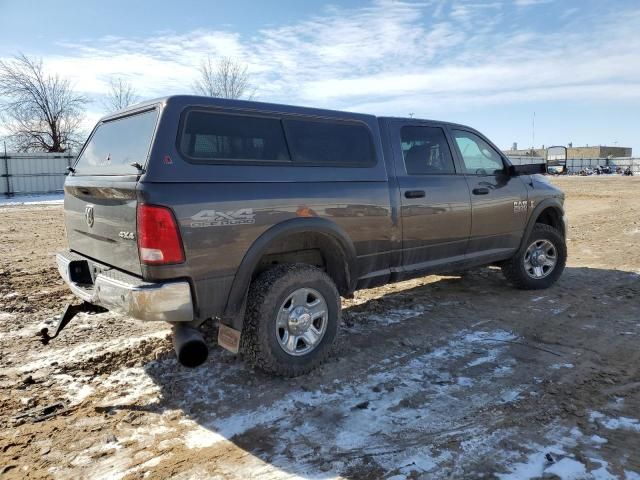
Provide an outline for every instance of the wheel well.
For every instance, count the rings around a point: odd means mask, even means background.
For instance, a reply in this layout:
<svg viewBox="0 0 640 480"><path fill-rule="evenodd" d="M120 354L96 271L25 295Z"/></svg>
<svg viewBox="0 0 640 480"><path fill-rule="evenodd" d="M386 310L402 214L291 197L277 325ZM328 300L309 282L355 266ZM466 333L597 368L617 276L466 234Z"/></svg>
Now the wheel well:
<svg viewBox="0 0 640 480"><path fill-rule="evenodd" d="M560 213L557 209L552 207L548 207L540 213L535 222L551 226L565 235L564 228L564 223L562 217Z"/></svg>
<svg viewBox="0 0 640 480"><path fill-rule="evenodd" d="M260 258L252 275L252 280L264 271L276 265L283 264L301 263L313 265L325 271L335 283L340 294L345 295L350 294L350 272L345 252L338 241L330 235L316 232L302 232L289 235L284 238L272 242Z"/></svg>

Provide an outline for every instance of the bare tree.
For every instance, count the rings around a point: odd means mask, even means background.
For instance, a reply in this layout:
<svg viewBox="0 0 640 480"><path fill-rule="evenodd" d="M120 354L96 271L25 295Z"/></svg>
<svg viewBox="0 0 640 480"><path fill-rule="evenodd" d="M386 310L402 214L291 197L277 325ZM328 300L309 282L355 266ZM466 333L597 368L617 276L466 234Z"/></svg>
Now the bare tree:
<svg viewBox="0 0 640 480"><path fill-rule="evenodd" d="M198 70L199 74L199 78L193 83L193 88L196 93L207 96L235 99L243 98L249 100L253 99L255 95L255 89L250 83L250 77L248 73L248 66L230 57L222 57L216 61L209 55L206 59L202 61Z"/></svg>
<svg viewBox="0 0 640 480"><path fill-rule="evenodd" d="M103 103L103 106L108 113L110 113L121 110L137 102L140 98L132 84L121 78L110 79L110 88Z"/></svg>
<svg viewBox="0 0 640 480"><path fill-rule="evenodd" d="M0 61L0 113L4 119L5 127L9 133L8 137L18 151L28 151L41 150L49 152L63 152L80 143L81 122L84 116L84 107L88 99L74 91L69 80L45 73L41 59L33 59L21 54L8 61Z"/></svg>

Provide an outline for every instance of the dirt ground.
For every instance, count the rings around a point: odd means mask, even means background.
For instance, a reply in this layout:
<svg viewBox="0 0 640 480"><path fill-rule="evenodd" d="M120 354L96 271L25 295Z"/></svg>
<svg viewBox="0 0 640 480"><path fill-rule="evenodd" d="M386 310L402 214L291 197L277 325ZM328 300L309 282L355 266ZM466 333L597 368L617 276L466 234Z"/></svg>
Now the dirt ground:
<svg viewBox="0 0 640 480"><path fill-rule="evenodd" d="M5 478L309 478L596 478L640 478L640 178L569 178L554 179L567 192L569 265L559 283L547 291L527 292L511 289L496 268L485 268L457 277L429 277L356 293L354 300L345 300L340 340L330 361L312 374L294 379L272 378L249 368L237 357L214 346L207 364L192 371L176 365L166 325L142 323L108 314L79 316L48 346L41 345L36 334L42 326L51 324L71 297L54 268L53 252L65 246L61 205L0 206L0 477ZM214 327L206 333L213 343Z"/></svg>

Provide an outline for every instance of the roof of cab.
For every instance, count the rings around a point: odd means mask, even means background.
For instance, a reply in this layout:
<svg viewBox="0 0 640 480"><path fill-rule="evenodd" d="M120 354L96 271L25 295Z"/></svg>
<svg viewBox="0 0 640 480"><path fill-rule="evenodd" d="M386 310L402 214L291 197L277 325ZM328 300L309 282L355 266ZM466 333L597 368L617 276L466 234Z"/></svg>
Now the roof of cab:
<svg viewBox="0 0 640 480"><path fill-rule="evenodd" d="M445 121L402 117L384 116L378 117L372 114L335 110L301 106L235 99L227 99L214 97L191 95L172 95L148 100L131 106L103 117L100 121L104 121L159 104L176 106L177 108L198 107L218 107L248 111L267 112L311 115L321 117L348 119L355 119L369 122L377 120L390 121L402 121L414 123L425 122L443 124L452 127L470 128L463 125Z"/></svg>
<svg viewBox="0 0 640 480"><path fill-rule="evenodd" d="M252 110L258 112L273 112L312 115L322 117L367 120L369 121L377 119L374 115L368 114L300 106L234 99L227 99L214 97L190 95L174 95L148 100L131 106L103 117L101 121L108 120L117 117L158 104L169 105L180 108L203 106L201 107L209 107L213 106L233 109Z"/></svg>

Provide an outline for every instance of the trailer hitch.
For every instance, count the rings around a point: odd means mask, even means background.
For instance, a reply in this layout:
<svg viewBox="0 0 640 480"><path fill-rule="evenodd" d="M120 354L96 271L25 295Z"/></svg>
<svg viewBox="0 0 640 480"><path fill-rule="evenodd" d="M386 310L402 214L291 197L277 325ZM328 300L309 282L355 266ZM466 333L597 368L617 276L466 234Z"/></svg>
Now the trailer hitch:
<svg viewBox="0 0 640 480"><path fill-rule="evenodd" d="M63 313L55 327L53 335L50 335L48 327L45 327L40 330L41 342L46 346L53 338L57 337L62 330L77 314L82 312L89 313L102 313L108 310L98 305L94 305L86 301L78 305L68 304L67 305Z"/></svg>

